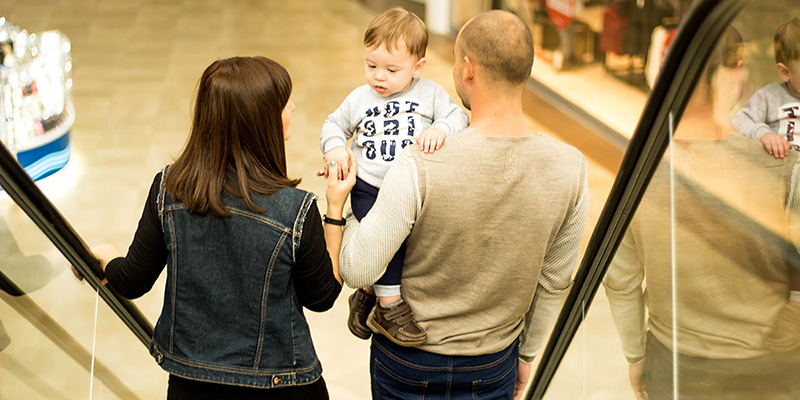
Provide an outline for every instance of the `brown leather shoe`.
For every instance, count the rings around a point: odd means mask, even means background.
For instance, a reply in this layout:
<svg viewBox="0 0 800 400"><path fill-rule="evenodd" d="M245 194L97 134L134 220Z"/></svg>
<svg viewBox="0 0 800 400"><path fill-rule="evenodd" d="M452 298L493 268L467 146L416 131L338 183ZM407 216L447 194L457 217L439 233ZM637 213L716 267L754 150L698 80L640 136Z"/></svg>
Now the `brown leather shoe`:
<svg viewBox="0 0 800 400"><path fill-rule="evenodd" d="M768 332L764 340L764 347L775 352L782 352L794 350L800 348L800 312L787 304L778 313L774 327Z"/></svg>
<svg viewBox="0 0 800 400"><path fill-rule="evenodd" d="M349 314L347 323L348 327L352 334L361 339L369 339L372 334L372 332L366 323L369 316L376 303L376 295L367 293L363 288L360 288L349 297Z"/></svg>
<svg viewBox="0 0 800 400"><path fill-rule="evenodd" d="M375 307L373 312L367 322L368 326L381 333L397 345L408 347L415 347L424 344L427 340L427 334L424 329L417 324L413 317L412 311L410 307L404 300L399 303L387 309L379 303Z"/></svg>

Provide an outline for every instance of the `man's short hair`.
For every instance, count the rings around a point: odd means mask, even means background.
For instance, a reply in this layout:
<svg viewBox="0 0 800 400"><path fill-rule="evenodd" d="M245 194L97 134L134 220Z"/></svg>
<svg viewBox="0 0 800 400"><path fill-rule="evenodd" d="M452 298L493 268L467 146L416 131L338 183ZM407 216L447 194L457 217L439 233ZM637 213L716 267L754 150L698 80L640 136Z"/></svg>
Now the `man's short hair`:
<svg viewBox="0 0 800 400"><path fill-rule="evenodd" d="M800 18L796 17L781 25L777 30L774 37L774 48L776 63L782 63L786 65L790 62L800 59Z"/></svg>
<svg viewBox="0 0 800 400"><path fill-rule="evenodd" d="M379 46L383 44L390 52L397 49L401 40L405 45L410 54L420 59L425 57L428 40L428 31L423 21L414 14L400 7L395 7L381 13L372 20L367 29L364 36L364 44L367 48Z"/></svg>
<svg viewBox="0 0 800 400"><path fill-rule="evenodd" d="M463 52L493 80L497 82L505 82L517 85L525 82L529 79L534 58L534 51L531 33L524 21L511 12L495 10L477 15L467 22L460 34L461 39L459 43Z"/></svg>

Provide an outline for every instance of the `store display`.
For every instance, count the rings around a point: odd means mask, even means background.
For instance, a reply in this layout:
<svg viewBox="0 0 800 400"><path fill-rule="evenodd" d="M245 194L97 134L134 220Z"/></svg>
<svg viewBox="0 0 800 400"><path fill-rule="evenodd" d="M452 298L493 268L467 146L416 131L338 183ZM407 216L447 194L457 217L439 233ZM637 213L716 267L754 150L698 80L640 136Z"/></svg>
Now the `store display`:
<svg viewBox="0 0 800 400"><path fill-rule="evenodd" d="M25 30L11 24L4 17L0 17L0 140L12 153L33 179L40 179L53 174L67 164L71 150L69 136L75 117L71 91L71 45L69 39L59 31L48 31L31 35Z"/></svg>

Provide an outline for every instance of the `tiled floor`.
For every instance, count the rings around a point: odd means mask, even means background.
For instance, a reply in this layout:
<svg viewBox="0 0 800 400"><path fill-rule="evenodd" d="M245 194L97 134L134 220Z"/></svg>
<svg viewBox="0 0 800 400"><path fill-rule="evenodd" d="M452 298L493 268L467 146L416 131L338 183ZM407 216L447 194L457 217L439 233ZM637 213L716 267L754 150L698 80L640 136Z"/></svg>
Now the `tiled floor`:
<svg viewBox="0 0 800 400"><path fill-rule="evenodd" d="M319 130L325 118L353 88L363 83L361 35L374 14L354 0L267 1L225 0L2 0L0 15L33 33L58 28L72 40L74 99L77 117L72 134L73 157L66 169L39 185L89 245L110 241L125 250L132 238L152 176L179 153L188 133L192 95L201 72L214 60L235 55L264 55L279 61L290 71L294 84L293 100L297 106L292 122L293 138L286 144L290 176L303 178L302 188L324 195L324 182L313 174L320 167ZM164 398L167 375L160 370L140 344L102 303L99 307L97 342L93 342L95 298L88 286L74 281L64 260L55 262L55 273L47 268L31 297L87 349L97 346L97 359L143 399ZM13 344L0 353L0 395L10 399L63 398L97 398L117 398L107 380L95 379L93 387L86 369L63 354L1 301L0 312ZM345 326L346 298L353 290L345 289L333 310L323 314L307 312L332 399L369 399L368 343L351 336ZM587 333L610 343L601 350L582 358L584 345L571 352L552 387L553 398L580 398L582 389L592 398L621 398L628 396L626 368L601 294L596 302L600 310L590 317ZM57 260L58 255L8 198L0 198L0 217L7 221L12 236L26 254L45 254ZM599 214L614 176L594 163L590 175L591 204L590 229ZM452 59L430 52L423 75L435 80L455 96L451 76ZM151 292L135 303L154 322L161 308L163 276ZM597 375L595 365L615 373ZM103 376L102 366L95 365L96 376ZM586 387L575 384L585 378Z"/></svg>

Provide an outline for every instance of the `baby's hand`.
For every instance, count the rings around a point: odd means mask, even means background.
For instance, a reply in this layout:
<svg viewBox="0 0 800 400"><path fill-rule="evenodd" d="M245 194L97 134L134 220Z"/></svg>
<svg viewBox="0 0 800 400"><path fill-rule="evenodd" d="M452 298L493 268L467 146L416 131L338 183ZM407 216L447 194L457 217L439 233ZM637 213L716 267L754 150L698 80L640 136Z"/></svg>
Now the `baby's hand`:
<svg viewBox="0 0 800 400"><path fill-rule="evenodd" d="M437 128L430 128L421 132L421 134L417 137L416 142L420 146L420 150L424 153L433 153L440 148L444 141L446 137L446 133L442 130Z"/></svg>
<svg viewBox="0 0 800 400"><path fill-rule="evenodd" d="M325 162L322 171L317 175L328 177L330 168L334 168L338 178L343 181L347 178L349 171L349 154L346 147L342 146L338 146L330 150L324 154L324 160ZM332 161L336 164L331 165Z"/></svg>
<svg viewBox="0 0 800 400"><path fill-rule="evenodd" d="M775 157L780 159L786 157L790 149L789 142L782 136L776 133L769 132L763 135L760 140L764 146L767 152Z"/></svg>

